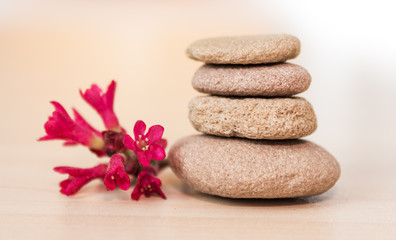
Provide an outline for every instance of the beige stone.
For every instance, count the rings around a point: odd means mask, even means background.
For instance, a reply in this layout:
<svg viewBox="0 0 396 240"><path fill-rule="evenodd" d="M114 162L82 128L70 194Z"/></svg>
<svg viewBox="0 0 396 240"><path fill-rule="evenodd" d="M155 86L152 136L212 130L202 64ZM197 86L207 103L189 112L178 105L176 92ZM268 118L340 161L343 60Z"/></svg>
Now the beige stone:
<svg viewBox="0 0 396 240"><path fill-rule="evenodd" d="M303 137L309 135L314 132L317 127L317 120L313 109L310 103L303 98L299 97L277 98L230 98L214 96L200 96L191 100L189 104L189 118L194 128L199 131L208 134L227 137L238 137L254 139L293 139Z"/></svg>
<svg viewBox="0 0 396 240"><path fill-rule="evenodd" d="M224 64L250 64L273 63L282 62L297 57L300 51L300 43L299 39L291 35L285 34L276 34L272 35L256 35L246 36L224 37L212 38L199 40L190 45L186 51L187 55L191 58L197 60L207 63Z"/></svg>
<svg viewBox="0 0 396 240"><path fill-rule="evenodd" d="M196 135L183 138L172 146L168 155L171 167L175 174L185 183L198 191L209 194L232 198L287 198L317 195L327 191L336 183L340 175L340 166L333 156L321 147L311 142L302 140L285 140L281 141L253 140L234 138L225 138L206 135Z"/></svg>
<svg viewBox="0 0 396 240"><path fill-rule="evenodd" d="M192 81L192 85L197 91L216 95L233 96L256 96L267 97L290 96L300 93L308 89L311 82L311 77L307 70L300 66L289 63L281 63L279 64L249 65L223 65L207 64L198 69L194 75Z"/></svg>

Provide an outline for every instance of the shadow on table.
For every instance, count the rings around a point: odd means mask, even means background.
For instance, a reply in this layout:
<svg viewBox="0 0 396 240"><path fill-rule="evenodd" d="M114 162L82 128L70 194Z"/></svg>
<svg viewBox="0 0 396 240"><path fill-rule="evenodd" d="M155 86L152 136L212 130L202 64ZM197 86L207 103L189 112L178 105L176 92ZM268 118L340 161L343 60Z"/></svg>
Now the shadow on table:
<svg viewBox="0 0 396 240"><path fill-rule="evenodd" d="M183 193L198 200L210 202L212 203L233 206L249 206L264 207L287 206L304 205L309 204L313 204L325 201L331 197L332 191L327 192L327 193L316 196L306 197L291 198L269 199L237 199L215 196L210 195L198 192L184 183L181 183L174 186Z"/></svg>

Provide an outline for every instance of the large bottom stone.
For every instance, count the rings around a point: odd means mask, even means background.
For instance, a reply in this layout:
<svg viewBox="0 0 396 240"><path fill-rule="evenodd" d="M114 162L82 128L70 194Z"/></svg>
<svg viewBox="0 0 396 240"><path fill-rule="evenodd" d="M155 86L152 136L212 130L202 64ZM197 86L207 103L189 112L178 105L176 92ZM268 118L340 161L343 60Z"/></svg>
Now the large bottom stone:
<svg viewBox="0 0 396 240"><path fill-rule="evenodd" d="M232 198L288 198L317 195L327 191L336 183L340 176L340 166L333 156L321 147L311 142L303 140L288 140L280 141L252 140L236 138L227 138L204 135L196 135L183 138L172 146L168 155L171 167L175 174L184 182L198 191L209 194Z"/></svg>

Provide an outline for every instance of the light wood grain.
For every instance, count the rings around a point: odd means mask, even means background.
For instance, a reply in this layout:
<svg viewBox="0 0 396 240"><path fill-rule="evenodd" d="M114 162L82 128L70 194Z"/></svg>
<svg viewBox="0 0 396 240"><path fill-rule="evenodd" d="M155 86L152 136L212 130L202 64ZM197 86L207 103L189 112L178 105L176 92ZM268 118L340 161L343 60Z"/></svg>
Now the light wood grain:
<svg viewBox="0 0 396 240"><path fill-rule="evenodd" d="M335 239L392 239L396 233L396 205L395 178L392 171L395 163L375 169L370 166L360 166L346 165L342 166L342 177L333 189L322 195L308 198L269 200L235 200L210 196L199 193L180 182L168 168L160 176L163 182L163 190L169 199L163 200L157 197L143 198L137 202L130 199L130 191L126 192L119 190L108 192L100 181L93 181L74 197L66 197L58 193L57 183L65 177L51 171L54 162L49 155L40 160L33 158L23 158L11 159L15 164L7 164L0 169L1 180L0 187L1 194L0 205L0 239L107 239L115 237L119 239L201 239L205 238L216 239ZM65 148L64 154L56 160L62 162L73 157ZM81 159L69 160L74 165Z"/></svg>

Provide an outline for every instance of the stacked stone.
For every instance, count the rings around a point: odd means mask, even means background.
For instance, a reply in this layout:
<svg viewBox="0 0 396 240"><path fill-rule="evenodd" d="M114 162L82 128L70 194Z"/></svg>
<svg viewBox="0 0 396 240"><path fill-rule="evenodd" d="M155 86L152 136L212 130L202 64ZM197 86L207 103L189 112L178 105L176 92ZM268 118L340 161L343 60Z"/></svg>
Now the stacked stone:
<svg viewBox="0 0 396 240"><path fill-rule="evenodd" d="M284 35L276 35L229 37L207 39L194 42L186 51L190 58L206 63L194 75L192 85L198 91L209 95L196 97L189 103L189 117L194 128L205 134L185 137L172 146L168 155L172 169L180 179L198 191L209 194L233 198L283 198L309 196L320 194L333 187L340 175L340 166L331 154L316 144L299 138L312 134L317 126L316 116L310 103L303 98L292 96L308 89L312 78L303 67L284 61L297 57L300 51L300 42L295 36Z"/></svg>

